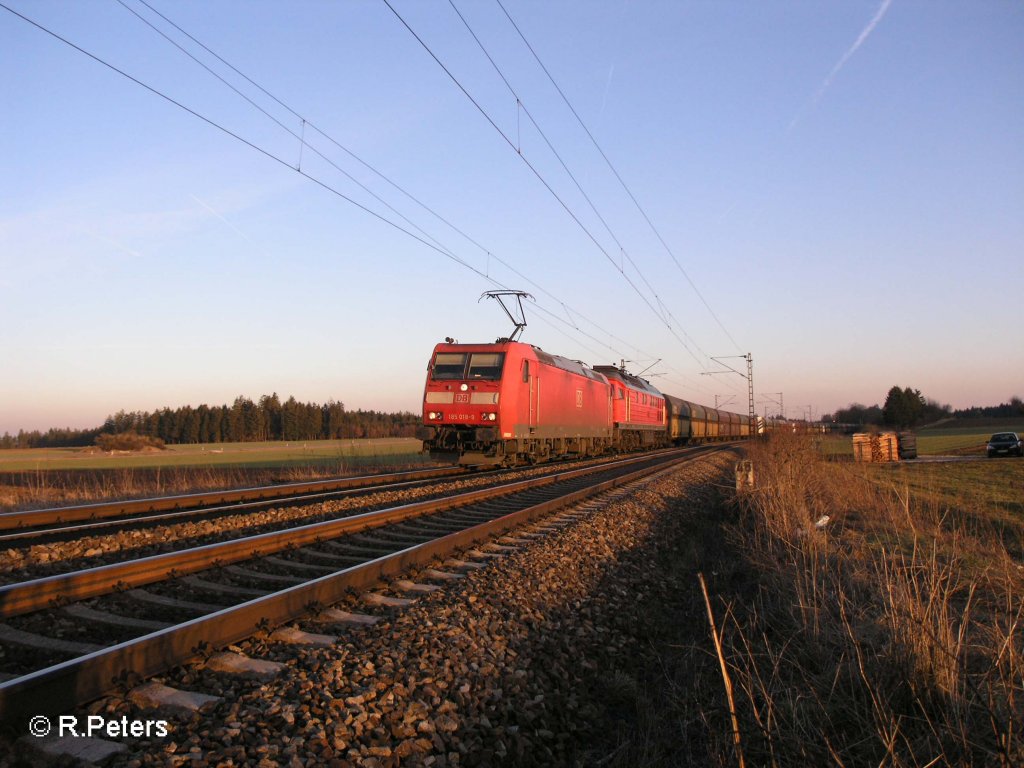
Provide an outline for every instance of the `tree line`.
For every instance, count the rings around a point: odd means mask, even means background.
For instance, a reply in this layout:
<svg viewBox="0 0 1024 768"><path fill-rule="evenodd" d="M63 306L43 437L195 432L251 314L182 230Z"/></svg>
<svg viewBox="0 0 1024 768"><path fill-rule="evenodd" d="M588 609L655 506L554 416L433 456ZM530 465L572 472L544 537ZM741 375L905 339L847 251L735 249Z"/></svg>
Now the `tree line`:
<svg viewBox="0 0 1024 768"><path fill-rule="evenodd" d="M154 411L120 411L106 418L101 426L89 429L51 429L45 432L21 430L17 435L4 434L0 439L0 448L69 447L94 445L101 436L131 433L160 440L167 444L186 444L205 443L397 437L412 437L420 417L410 412L389 413L367 410L345 410L343 403L331 400L323 404L297 401L293 395L283 402L275 394L262 396L256 401L240 395L232 405L165 408Z"/></svg>
<svg viewBox="0 0 1024 768"><path fill-rule="evenodd" d="M1024 416L1024 401L1019 397L1013 396L1008 403L1003 403L997 406L979 407L976 406L965 409L954 411L953 415L960 418L1007 418L1020 416Z"/></svg>
<svg viewBox="0 0 1024 768"><path fill-rule="evenodd" d="M1009 402L997 406L977 407L955 410L949 405L940 405L937 401L924 397L918 389L893 387L888 391L884 404L868 406L858 403L852 403L846 408L839 409L822 417L822 421L856 425L872 425L908 428L931 423L946 418L977 418L988 417L1003 418L1024 417L1024 403L1019 397L1013 396Z"/></svg>

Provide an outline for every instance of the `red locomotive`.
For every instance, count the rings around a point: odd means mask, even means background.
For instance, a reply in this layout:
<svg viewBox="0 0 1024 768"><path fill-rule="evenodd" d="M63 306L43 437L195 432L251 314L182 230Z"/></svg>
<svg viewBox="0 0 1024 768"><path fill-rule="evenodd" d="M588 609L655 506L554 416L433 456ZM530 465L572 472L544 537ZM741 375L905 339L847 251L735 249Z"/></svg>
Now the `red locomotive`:
<svg viewBox="0 0 1024 768"><path fill-rule="evenodd" d="M423 408L424 425L417 434L434 458L456 458L463 464L514 464L524 461L542 461L556 456L604 453L613 447L613 427L608 378L579 362L548 354L538 348L511 340L490 344L437 344L429 365Z"/></svg>
<svg viewBox="0 0 1024 768"><path fill-rule="evenodd" d="M596 366L595 370L605 375L609 381L616 446L625 450L666 445L666 403L663 395L646 381L613 366Z"/></svg>
<svg viewBox="0 0 1024 768"><path fill-rule="evenodd" d="M657 447L711 439L728 440L751 435L749 417L704 407L663 394L649 383L614 366L591 368L580 362L552 355L529 344L504 339L492 344L457 344L450 341L436 346L429 364L423 404L423 426L416 432L433 458L473 465L512 465L568 456L588 456L618 450Z"/></svg>

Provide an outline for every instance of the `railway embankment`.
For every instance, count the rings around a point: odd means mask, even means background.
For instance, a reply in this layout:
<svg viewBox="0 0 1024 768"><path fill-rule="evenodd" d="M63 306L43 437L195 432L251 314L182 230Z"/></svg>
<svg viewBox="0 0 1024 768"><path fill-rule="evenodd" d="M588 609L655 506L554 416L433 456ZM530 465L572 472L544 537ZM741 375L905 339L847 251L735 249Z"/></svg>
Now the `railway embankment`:
<svg viewBox="0 0 1024 768"><path fill-rule="evenodd" d="M358 490L350 495L338 494L336 498L295 500L283 499L275 504L261 504L257 509L237 509L229 506L208 512L190 513L178 519L174 512L135 521L107 523L107 527L95 530L88 529L88 521L81 522L82 534L72 529L66 534L49 534L44 530L38 536L46 541L38 544L27 534L14 533L26 538L4 542L4 532L0 532L0 585L44 577L75 570L161 554L190 546L195 547L249 535L254 535L366 512L391 506L447 496L501 482L510 482L555 471L558 467L548 466L452 479L386 489Z"/></svg>
<svg viewBox="0 0 1024 768"><path fill-rule="evenodd" d="M719 537L719 518L731 493L734 453L727 452L692 461L630 489L590 503L588 512L569 522L556 523L514 549L496 550L484 568L473 568L405 608L381 608L375 625L341 630L338 642L328 647L290 645L259 636L236 647L248 656L285 664L271 677L240 677L199 665L176 669L158 678L159 683L220 698L191 716L173 715L167 737L121 740L126 750L111 758L111 765L434 765L632 765L638 753L670 760L682 749L701 749L701 739L678 742L679 733L649 734L651 719L677 691L667 684L662 661L675 643L699 643L705 656L708 636L695 574L699 569L714 570L706 559ZM155 716L127 698L113 697L94 703L87 712L112 720L144 720Z"/></svg>

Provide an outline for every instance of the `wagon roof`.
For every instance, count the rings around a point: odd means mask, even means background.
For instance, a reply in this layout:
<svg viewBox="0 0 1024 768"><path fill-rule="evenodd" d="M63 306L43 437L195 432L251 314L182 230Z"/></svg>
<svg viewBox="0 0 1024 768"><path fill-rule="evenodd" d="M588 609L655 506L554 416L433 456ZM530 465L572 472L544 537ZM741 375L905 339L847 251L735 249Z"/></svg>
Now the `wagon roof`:
<svg viewBox="0 0 1024 768"><path fill-rule="evenodd" d="M605 375L610 379L614 379L619 381L634 389L653 394L661 397L665 396L658 389L645 380L639 378L623 371L615 366L595 366L595 370Z"/></svg>

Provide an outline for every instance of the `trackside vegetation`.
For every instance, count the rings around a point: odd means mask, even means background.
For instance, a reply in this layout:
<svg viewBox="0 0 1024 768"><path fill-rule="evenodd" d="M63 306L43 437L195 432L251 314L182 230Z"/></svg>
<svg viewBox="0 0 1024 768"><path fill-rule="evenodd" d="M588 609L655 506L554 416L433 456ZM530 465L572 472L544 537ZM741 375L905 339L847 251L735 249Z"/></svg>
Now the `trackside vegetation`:
<svg viewBox="0 0 1024 768"><path fill-rule="evenodd" d="M635 596L648 601L645 634L649 646L637 685L624 698L608 766L717 766L721 768L812 766L909 768L1024 765L1024 484L1024 460L864 465L827 459L813 436L777 433L744 449L753 466L753 484L733 493L733 475L703 487L708 496L699 505L683 501L675 514L665 514L653 542L664 549L657 561L664 588Z"/></svg>
<svg viewBox="0 0 1024 768"><path fill-rule="evenodd" d="M733 748L755 765L1018 765L1024 761L1020 724L1024 722L1024 568L1023 464L1013 461L990 463L981 468L953 467L954 480L934 466L871 467L825 461L810 439L781 435L750 448L757 482L739 495L740 516L730 535L740 557L736 575L743 588L717 599L723 620L721 640L734 694L738 738Z"/></svg>

